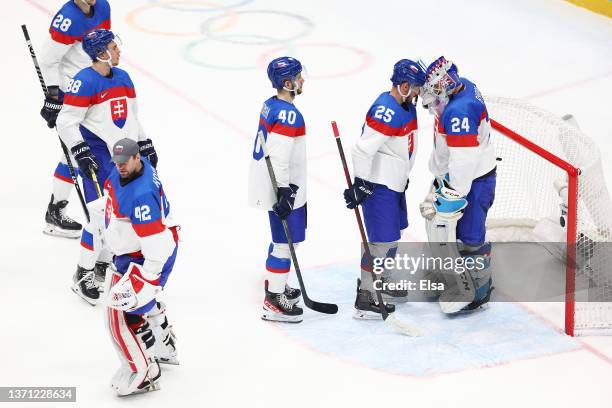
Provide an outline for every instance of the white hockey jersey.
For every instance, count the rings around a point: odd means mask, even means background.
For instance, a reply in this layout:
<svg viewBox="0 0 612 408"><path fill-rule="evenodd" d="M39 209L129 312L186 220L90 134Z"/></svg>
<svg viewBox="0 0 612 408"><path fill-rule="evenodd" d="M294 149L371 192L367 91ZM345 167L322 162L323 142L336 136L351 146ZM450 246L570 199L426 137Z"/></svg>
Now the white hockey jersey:
<svg viewBox="0 0 612 408"><path fill-rule="evenodd" d="M286 187L293 183L299 187L294 204L294 208L298 208L306 204L306 134L304 120L300 112L293 104L280 99L275 96L265 101L260 116L258 132L262 132L269 152L271 161L279 187ZM277 200L270 179L258 136L256 136L252 156L249 179L249 204L255 207L270 211Z"/></svg>
<svg viewBox="0 0 612 408"><path fill-rule="evenodd" d="M100 138L106 143L110 151L115 142L123 138L129 138L136 141L146 140L147 138L137 117L138 109L134 85L126 71L113 67L109 77L104 77L91 67L81 70L69 83L69 88L64 98L64 105L57 118L57 129L61 138L69 148L83 141L82 132L88 131Z"/></svg>
<svg viewBox="0 0 612 408"><path fill-rule="evenodd" d="M96 29L111 29L110 4L105 0L97 0L93 8L93 14L89 17L82 12L73 0L70 0L63 5L53 18L49 29L50 37L43 47L40 57L40 64L47 86L59 86L61 91L66 92L69 81L82 69L91 65L91 58L83 51L81 42L84 35Z"/></svg>
<svg viewBox="0 0 612 408"><path fill-rule="evenodd" d="M482 96L474 84L465 78L460 78L465 87L457 94L453 95L439 118L436 118L434 129L434 146L429 163L430 171L436 176L444 176L448 174L450 184L456 191L465 196L470 192L472 181L494 169L496 165L496 156L494 147L490 142L490 124L487 110Z"/></svg>
<svg viewBox="0 0 612 408"><path fill-rule="evenodd" d="M413 167L416 155L418 127L416 109L411 103L407 109L401 106L389 92L384 92L377 98L368 111L360 139L352 150L352 157L355 176L371 182L384 185L393 191L404 192L406 187L410 171Z"/></svg>

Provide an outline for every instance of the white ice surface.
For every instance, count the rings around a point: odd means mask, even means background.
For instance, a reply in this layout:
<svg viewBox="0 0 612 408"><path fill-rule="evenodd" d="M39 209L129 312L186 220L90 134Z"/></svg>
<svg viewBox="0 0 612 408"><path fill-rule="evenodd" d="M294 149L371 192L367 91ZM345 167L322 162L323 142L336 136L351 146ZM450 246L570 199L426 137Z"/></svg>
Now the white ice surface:
<svg viewBox="0 0 612 408"><path fill-rule="evenodd" d="M178 260L165 292L169 316L178 334L181 365L164 370L159 392L118 400L107 385L119 363L103 325L102 308L91 308L69 290L78 252L78 242L46 237L41 232L59 147L55 136L38 117L42 96L18 25L27 22L35 47L40 50L51 16L60 0L12 0L1 16L3 91L0 108L3 130L2 190L1 199L3 226L0 301L2 313L0 386L78 386L78 406L217 407L286 405L291 406L490 406L611 407L612 341L608 338L568 339L562 333L562 305L495 305L480 315L447 322L423 306L415 307L415 318L431 335L414 341L390 335L382 324L354 322L348 316L353 295L359 239L352 214L345 210L341 197L344 181L329 123L338 120L347 152L358 136L366 109L378 94L389 87L390 68L398 58L422 58L428 62L442 53L456 62L465 76L476 82L484 93L525 99L558 115L573 113L584 131L600 145L609 189L612 176L610 116L612 83L612 21L560 0L330 2L255 1L235 10L271 10L303 16L312 23L307 36L288 44L235 45L212 40L192 45L192 58L214 65L227 64L258 69L224 70L199 67L185 60L186 46L200 39L197 33L203 20L222 13L189 13L150 7L147 0L112 0L114 30L124 38L122 67L129 71L137 87L143 125L154 140L160 157L159 172L183 231ZM308 313L302 326L283 327L261 322L262 274L269 237L266 215L245 207L248 166L261 103L272 94L261 60L284 51L294 53L308 66L310 77L297 103L306 120L309 142L309 224L307 241L298 252L312 298L340 301L341 311L335 318ZM272 13L238 13L214 20L211 28L227 39L255 42L291 36L304 30L299 19ZM407 239L425 238L417 207L430 181L425 162L431 145L431 119L420 110L420 150L410 187L408 203L411 225ZM523 319L524 337L506 337L496 329L486 330L487 318L498 328L505 318ZM207 7L224 2L191 0L168 2L178 7ZM82 220L75 193L69 211ZM309 330L318 319L324 319L324 331ZM337 271L334 279L323 279L320 273ZM173 32L181 35L154 35L151 30ZM409 317L408 306L402 305L399 311ZM137 29L131 22L144 26L149 32Z"/></svg>

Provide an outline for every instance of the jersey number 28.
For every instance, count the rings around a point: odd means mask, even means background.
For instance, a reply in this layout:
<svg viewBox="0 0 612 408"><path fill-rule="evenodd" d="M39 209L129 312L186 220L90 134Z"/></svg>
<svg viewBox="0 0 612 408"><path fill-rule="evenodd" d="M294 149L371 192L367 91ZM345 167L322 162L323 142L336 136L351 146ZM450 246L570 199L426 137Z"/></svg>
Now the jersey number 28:
<svg viewBox="0 0 612 408"><path fill-rule="evenodd" d="M65 17L61 14L58 14L53 21L52 25L53 27L62 31L65 32L68 30L71 25L71 19L67 18L63 18Z"/></svg>

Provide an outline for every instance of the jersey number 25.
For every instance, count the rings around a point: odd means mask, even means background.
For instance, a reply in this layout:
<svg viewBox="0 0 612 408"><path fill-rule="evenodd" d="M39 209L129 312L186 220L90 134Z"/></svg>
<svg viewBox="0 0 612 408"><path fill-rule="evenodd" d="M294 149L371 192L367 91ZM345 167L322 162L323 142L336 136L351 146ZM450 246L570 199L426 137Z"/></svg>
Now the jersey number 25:
<svg viewBox="0 0 612 408"><path fill-rule="evenodd" d="M374 118L381 120L382 120L387 123L391 122L392 118L395 113L393 110L382 105L381 105L376 108L376 110L374 114Z"/></svg>

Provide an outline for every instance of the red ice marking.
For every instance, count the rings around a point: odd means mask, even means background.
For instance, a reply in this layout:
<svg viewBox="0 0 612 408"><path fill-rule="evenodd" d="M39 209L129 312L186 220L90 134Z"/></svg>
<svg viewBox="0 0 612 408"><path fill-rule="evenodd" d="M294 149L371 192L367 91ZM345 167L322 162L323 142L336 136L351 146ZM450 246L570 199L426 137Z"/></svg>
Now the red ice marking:
<svg viewBox="0 0 612 408"><path fill-rule="evenodd" d="M371 55L364 50L355 47L334 43L302 43L300 44L295 44L294 47L299 50L301 48L333 48L337 50L343 50L348 51L358 56L361 60L359 64L354 67L342 71L325 74L315 74L309 75L310 78L325 79L344 77L356 74L366 69L371 63ZM260 67L265 68L272 55L285 49L281 47L277 47L261 54L258 59L258 63Z"/></svg>

